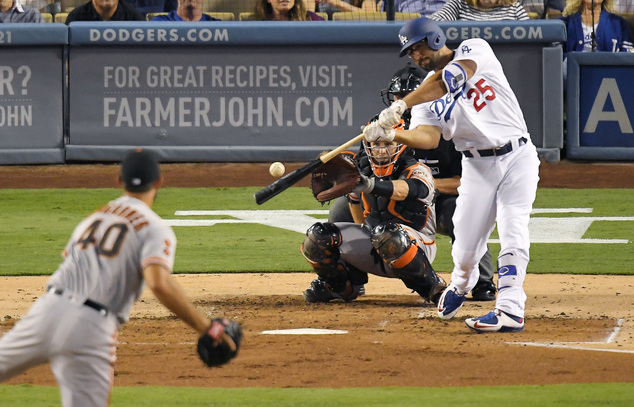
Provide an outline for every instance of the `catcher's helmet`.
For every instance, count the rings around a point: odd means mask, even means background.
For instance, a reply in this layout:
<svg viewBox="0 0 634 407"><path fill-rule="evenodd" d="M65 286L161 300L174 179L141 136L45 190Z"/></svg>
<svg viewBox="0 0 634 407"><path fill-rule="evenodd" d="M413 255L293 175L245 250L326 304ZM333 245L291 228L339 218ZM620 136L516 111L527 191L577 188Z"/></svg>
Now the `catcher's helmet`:
<svg viewBox="0 0 634 407"><path fill-rule="evenodd" d="M395 99L394 96L402 98L417 88L422 83L428 72L417 66L409 63L407 66L395 72L387 88L381 90L382 100L386 106L390 106Z"/></svg>
<svg viewBox="0 0 634 407"><path fill-rule="evenodd" d="M377 146L373 147L365 140L363 140L363 147L369 159L373 173L378 177L385 177L391 175L394 169L396 162L405 150L407 146L405 144L393 142L386 147ZM391 128L395 130L403 130L405 125L404 119L402 120Z"/></svg>
<svg viewBox="0 0 634 407"><path fill-rule="evenodd" d="M442 48L446 42L446 35L436 22L425 17L421 17L416 19L411 20L400 29L398 37L402 46L399 56L401 57L407 54L407 49L419 42L425 40L431 49L438 50Z"/></svg>

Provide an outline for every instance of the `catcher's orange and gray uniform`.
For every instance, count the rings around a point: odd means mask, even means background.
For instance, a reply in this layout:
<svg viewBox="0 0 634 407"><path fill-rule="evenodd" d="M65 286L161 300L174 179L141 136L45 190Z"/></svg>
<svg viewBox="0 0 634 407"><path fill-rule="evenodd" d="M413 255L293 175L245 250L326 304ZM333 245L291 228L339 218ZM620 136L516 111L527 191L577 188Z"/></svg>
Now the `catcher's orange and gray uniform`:
<svg viewBox="0 0 634 407"><path fill-rule="evenodd" d="M363 200L365 222L360 224L346 222L328 223L318 222L308 229L301 251L319 276L303 294L308 302L327 302L334 299L352 300L362 293L361 289L367 281L367 272L382 277L401 279L407 287L417 292L425 299L436 302L446 284L436 274L431 265L436 253L435 234L435 212L433 206L434 182L429 168L410 156L403 154L405 146L399 144L395 158L388 165L377 165L368 155L369 147L356 158L362 176L375 179L373 192L351 193L348 198L353 205ZM408 184L409 192L406 198L401 200L391 199L393 190L392 183L396 180L403 180Z"/></svg>

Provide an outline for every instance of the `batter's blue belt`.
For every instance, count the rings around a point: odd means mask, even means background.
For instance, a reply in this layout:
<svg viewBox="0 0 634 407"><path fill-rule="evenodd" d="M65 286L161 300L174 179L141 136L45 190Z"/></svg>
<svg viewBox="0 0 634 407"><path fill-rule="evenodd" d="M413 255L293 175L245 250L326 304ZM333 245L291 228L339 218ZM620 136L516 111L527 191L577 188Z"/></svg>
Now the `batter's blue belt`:
<svg viewBox="0 0 634 407"><path fill-rule="evenodd" d="M508 143L500 147L493 149L477 150L480 157L500 156L508 153L513 150L513 145L510 140ZM527 143L527 139L524 137L518 138L518 146L521 146ZM461 152L466 157L473 158L474 156L470 151L466 150Z"/></svg>
<svg viewBox="0 0 634 407"><path fill-rule="evenodd" d="M89 299L86 299L82 304L93 309L97 311L103 315L103 316L107 316L109 312L108 308L103 305ZM54 294L59 296L63 296L65 290L63 288L59 288L51 286L47 287L47 291Z"/></svg>

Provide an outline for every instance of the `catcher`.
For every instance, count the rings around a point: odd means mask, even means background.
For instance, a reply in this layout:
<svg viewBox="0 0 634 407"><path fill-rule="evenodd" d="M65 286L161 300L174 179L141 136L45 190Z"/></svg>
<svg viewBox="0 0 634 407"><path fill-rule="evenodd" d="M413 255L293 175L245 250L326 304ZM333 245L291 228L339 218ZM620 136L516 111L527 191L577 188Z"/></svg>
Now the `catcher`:
<svg viewBox="0 0 634 407"><path fill-rule="evenodd" d="M325 202L347 193L354 222L316 223L309 228L301 248L302 253L318 276L303 293L307 302L327 302L337 299L351 301L363 293L362 289L367 280L367 272L382 277L401 279L407 287L418 293L423 299L436 303L447 285L436 273L431 266L437 251L433 237L435 233L435 218L433 205L434 183L430 169L405 153L406 146L395 142L379 142L367 143L363 141L363 151L352 161L350 153L338 156L313 173L311 184L316 199ZM393 128L403 129L403 121Z"/></svg>

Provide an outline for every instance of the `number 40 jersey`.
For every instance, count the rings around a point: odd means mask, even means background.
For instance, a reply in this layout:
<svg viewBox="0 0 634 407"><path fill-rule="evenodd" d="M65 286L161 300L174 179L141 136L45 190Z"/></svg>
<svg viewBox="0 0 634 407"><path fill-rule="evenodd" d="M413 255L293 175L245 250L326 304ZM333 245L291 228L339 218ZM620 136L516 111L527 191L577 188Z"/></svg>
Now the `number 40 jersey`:
<svg viewBox="0 0 634 407"><path fill-rule="evenodd" d="M149 207L142 201L129 196L122 196L106 205L83 220L75 229L63 253L64 261L48 282L50 286L63 287L76 295L79 301L89 298L103 305L116 314L120 323L128 322L131 307L141 294L144 286L143 269L150 264L158 264L170 271L173 267L176 247L176 238L172 228L168 225Z"/></svg>

